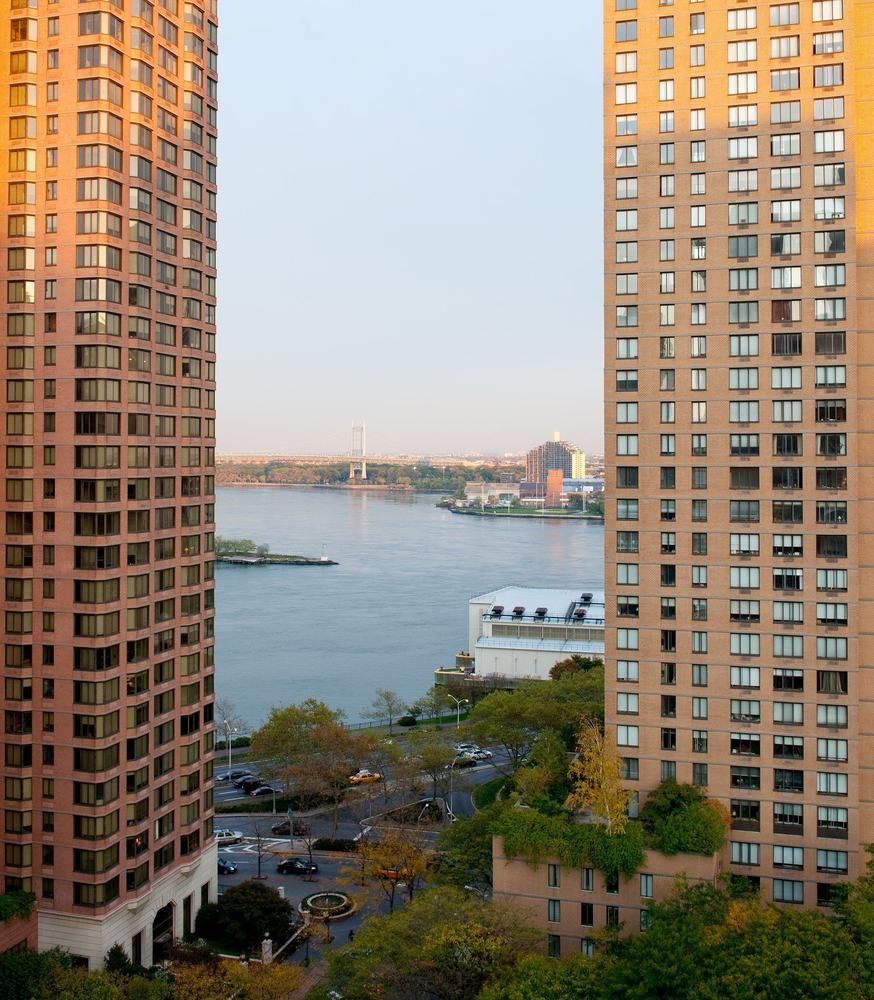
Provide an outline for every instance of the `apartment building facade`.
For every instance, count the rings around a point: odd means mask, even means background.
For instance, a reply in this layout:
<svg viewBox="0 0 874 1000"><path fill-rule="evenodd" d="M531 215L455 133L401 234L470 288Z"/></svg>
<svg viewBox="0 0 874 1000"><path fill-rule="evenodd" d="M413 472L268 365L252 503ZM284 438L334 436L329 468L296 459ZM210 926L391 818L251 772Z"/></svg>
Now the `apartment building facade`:
<svg viewBox="0 0 874 1000"><path fill-rule="evenodd" d="M805 906L826 905L834 882L861 874L872 824L872 593L872 310L874 158L874 3L857 0L803 0L787 3L741 0L605 0L605 396L609 502L606 521L607 722L624 759L625 777L641 799L665 777L704 786L731 811L729 869L757 881L766 900Z"/></svg>
<svg viewBox="0 0 874 1000"><path fill-rule="evenodd" d="M5 485L3 890L27 889L36 895L39 947L63 946L95 967L115 942L145 966L160 956L162 947L191 928L199 905L215 898L216 866L212 813L213 710L217 0L3 0L0 62L4 152L3 288Z"/></svg>

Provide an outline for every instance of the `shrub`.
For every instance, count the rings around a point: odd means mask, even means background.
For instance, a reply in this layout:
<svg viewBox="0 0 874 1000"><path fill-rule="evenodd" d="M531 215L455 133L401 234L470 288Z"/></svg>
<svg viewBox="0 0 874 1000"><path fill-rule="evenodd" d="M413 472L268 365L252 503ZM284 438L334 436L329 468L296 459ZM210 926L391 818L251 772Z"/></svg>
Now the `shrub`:
<svg viewBox="0 0 874 1000"><path fill-rule="evenodd" d="M679 784L672 779L664 782L649 795L641 813L641 820L654 848L666 854L687 853L711 854L719 850L725 838L727 825L724 817L716 805L707 801L699 788L689 785Z"/></svg>
<svg viewBox="0 0 874 1000"><path fill-rule="evenodd" d="M404 715L399 718L396 723L397 725L405 727L409 727L417 725L417 719L412 715Z"/></svg>
<svg viewBox="0 0 874 1000"><path fill-rule="evenodd" d="M320 838L314 841L313 846L314 850L349 852L355 851L357 846L355 840L344 838Z"/></svg>
<svg viewBox="0 0 874 1000"><path fill-rule="evenodd" d="M719 850L725 838L726 830L724 821L720 814L707 802L700 802L689 806L668 817L661 826L654 843L662 852L669 855L681 852L704 854L711 854Z"/></svg>

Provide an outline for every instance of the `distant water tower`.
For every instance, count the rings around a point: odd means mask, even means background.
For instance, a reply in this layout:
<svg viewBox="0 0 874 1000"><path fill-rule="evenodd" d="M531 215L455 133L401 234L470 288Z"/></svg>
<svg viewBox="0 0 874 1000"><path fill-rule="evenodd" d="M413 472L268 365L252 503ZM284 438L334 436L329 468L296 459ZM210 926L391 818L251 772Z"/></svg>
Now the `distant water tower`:
<svg viewBox="0 0 874 1000"><path fill-rule="evenodd" d="M366 428L364 422L352 426L352 445L350 467L350 481L367 481L366 450Z"/></svg>

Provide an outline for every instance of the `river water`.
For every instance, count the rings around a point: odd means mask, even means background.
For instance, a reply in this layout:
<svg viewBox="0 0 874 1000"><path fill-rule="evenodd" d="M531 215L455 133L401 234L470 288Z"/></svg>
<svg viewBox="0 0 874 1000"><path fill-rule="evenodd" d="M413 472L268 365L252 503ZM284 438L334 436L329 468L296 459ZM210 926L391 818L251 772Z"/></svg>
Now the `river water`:
<svg viewBox="0 0 874 1000"><path fill-rule="evenodd" d="M435 666L453 664L455 652L467 646L468 599L509 583L596 591L603 588L603 526L552 520L506 520L455 515L435 507L436 496L305 488L219 488L217 500L217 530L219 535L267 543L273 552L319 556L323 551L340 565L324 567L217 567L217 695L231 700L250 725L260 724L271 707L314 697L344 710L352 722L361 719L377 688L388 687L413 701L431 685Z"/></svg>

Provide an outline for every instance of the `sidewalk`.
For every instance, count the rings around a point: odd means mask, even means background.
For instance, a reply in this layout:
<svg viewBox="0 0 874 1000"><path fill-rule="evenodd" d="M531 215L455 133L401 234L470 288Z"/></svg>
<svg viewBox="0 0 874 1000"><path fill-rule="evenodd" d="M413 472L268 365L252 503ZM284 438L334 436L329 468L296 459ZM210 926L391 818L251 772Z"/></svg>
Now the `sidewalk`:
<svg viewBox="0 0 874 1000"><path fill-rule="evenodd" d="M292 995L304 997L316 986L323 980L327 973L327 964L319 955L319 959L304 970L304 977L299 987L294 991Z"/></svg>

